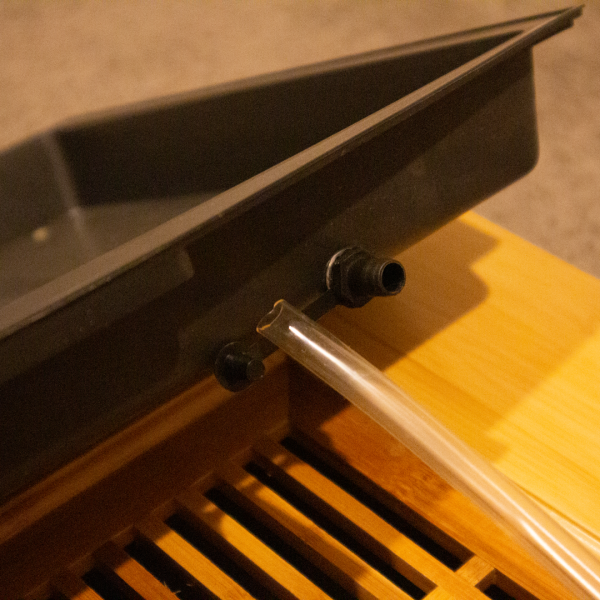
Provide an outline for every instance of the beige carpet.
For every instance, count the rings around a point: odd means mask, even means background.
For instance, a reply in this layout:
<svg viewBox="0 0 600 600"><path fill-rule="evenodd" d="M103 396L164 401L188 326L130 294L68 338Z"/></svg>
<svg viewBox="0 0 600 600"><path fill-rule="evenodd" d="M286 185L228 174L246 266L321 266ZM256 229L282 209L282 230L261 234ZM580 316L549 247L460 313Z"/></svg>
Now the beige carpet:
<svg viewBox="0 0 600 600"><path fill-rule="evenodd" d="M525 0L371 0L307 0L201 1L183 0L45 1L0 1L0 149L73 115L256 74L281 69L564 7L565 2ZM592 0L574 28L538 46L535 52L541 158L534 172L479 207L482 214L600 278L600 3Z"/></svg>

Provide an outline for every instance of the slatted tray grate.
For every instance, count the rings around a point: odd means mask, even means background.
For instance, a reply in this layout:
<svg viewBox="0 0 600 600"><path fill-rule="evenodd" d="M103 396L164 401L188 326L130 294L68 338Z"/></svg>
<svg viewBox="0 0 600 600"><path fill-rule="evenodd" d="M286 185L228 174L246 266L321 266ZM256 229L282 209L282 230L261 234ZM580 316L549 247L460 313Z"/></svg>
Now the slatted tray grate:
<svg viewBox="0 0 600 600"><path fill-rule="evenodd" d="M535 598L479 557L331 453L297 434L275 441L267 437L258 442L239 464L231 461L151 515L98 549L94 554L53 580L50 592L39 598L91 600L255 598L262 599L372 598L484 600L488 598L530 600Z"/></svg>

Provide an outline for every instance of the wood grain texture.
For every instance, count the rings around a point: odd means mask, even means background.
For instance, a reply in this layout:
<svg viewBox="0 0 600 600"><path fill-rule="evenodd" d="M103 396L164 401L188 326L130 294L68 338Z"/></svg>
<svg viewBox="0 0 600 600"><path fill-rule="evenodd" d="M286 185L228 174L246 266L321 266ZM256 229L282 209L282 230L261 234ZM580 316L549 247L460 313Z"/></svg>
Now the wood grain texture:
<svg viewBox="0 0 600 600"><path fill-rule="evenodd" d="M207 589L218 597L226 597L232 600L249 600L253 597L188 542L156 518L150 518L137 526L138 531L146 538L157 546Z"/></svg>
<svg viewBox="0 0 600 600"><path fill-rule="evenodd" d="M596 509L600 487L600 281L547 254L471 212L399 256L407 271L407 286L396 299L376 299L362 309L334 311L322 323L382 369L448 427L541 502L595 536L600 536L600 512Z"/></svg>
<svg viewBox="0 0 600 600"><path fill-rule="evenodd" d="M116 575L138 594L144 598L151 598L154 600L177 600L177 596L172 592L162 583L157 580L137 562L127 555L127 553L110 541L106 544L95 553L98 568L107 573Z"/></svg>
<svg viewBox="0 0 600 600"><path fill-rule="evenodd" d="M209 537L246 570L251 573L278 597L287 600L325 600L331 598L288 563L278 554L263 543L235 520L197 492L189 491L177 499L192 517L205 526L204 533Z"/></svg>
<svg viewBox="0 0 600 600"><path fill-rule="evenodd" d="M409 596L393 584L385 577L311 520L269 488L258 483L256 479L231 463L226 469L219 470L219 475L249 502L244 506L253 510L256 518L263 521L287 542L314 564L318 564L321 569L349 592L362 600L373 600L387 598L396 598L400 600L409 600Z"/></svg>
<svg viewBox="0 0 600 600"><path fill-rule="evenodd" d="M482 582L487 581L494 573L494 568L480 557L475 555L460 568L457 572L458 575L473 586L484 587L481 586Z"/></svg>
<svg viewBox="0 0 600 600"><path fill-rule="evenodd" d="M390 525L357 500L307 464L299 460L279 445L264 439L254 447L256 453L267 459L266 468L270 470L272 476L277 477L277 469L289 479L287 485L293 486L297 483L296 492L303 494L302 487L307 493L303 495L307 501L315 505L334 522L353 535L372 552L394 568L425 592L432 591L437 585L465 600L484 600L484 596L473 586L483 578L473 581L473 577L457 578L452 571Z"/></svg>
<svg viewBox="0 0 600 600"><path fill-rule="evenodd" d="M452 595L447 591L440 588L437 588L425 597L425 600L458 600L456 597Z"/></svg>

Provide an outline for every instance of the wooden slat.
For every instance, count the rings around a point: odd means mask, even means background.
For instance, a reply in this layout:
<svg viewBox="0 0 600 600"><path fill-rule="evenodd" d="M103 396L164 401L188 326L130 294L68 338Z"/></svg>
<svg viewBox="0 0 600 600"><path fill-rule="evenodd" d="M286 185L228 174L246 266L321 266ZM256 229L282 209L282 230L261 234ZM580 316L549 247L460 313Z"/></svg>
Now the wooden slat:
<svg viewBox="0 0 600 600"><path fill-rule="evenodd" d="M445 590L440 588L437 588L427 595L424 600L459 600L461 599L451 594Z"/></svg>
<svg viewBox="0 0 600 600"><path fill-rule="evenodd" d="M285 501L281 497L236 465L230 464L218 471L220 476L247 500L243 507L253 511L254 516L263 521L298 551L322 569L325 573L359 598L372 600L386 598L408 599L410 597L339 542L319 527L312 521Z"/></svg>
<svg viewBox="0 0 600 600"><path fill-rule="evenodd" d="M113 543L109 542L94 554L98 564L99 569L105 572L114 573L122 580L143 597L149 600L177 600L177 596L170 591L166 586L157 580L142 566L133 559L125 552Z"/></svg>
<svg viewBox="0 0 600 600"><path fill-rule="evenodd" d="M261 583L282 598L295 598L299 600L327 600L329 596L236 521L196 491L190 491L178 497L178 501L198 520L213 532L211 540L218 544L219 538L233 560L241 561L242 566L250 572L254 571Z"/></svg>
<svg viewBox="0 0 600 600"><path fill-rule="evenodd" d="M63 571L53 579L52 586L59 592L65 596L70 600L103 600L97 593L87 586L83 580L77 577L68 571Z"/></svg>
<svg viewBox="0 0 600 600"><path fill-rule="evenodd" d="M138 531L162 550L199 582L211 592L217 596L234 600L248 600L252 598L243 588L217 567L208 559L185 540L158 519L149 518L137 527Z"/></svg>
<svg viewBox="0 0 600 600"><path fill-rule="evenodd" d="M489 581L491 584L491 579L495 572L495 568L480 557L476 555L459 568L456 574L473 586L478 586L484 581Z"/></svg>
<svg viewBox="0 0 600 600"><path fill-rule="evenodd" d="M455 573L386 522L364 505L313 468L293 455L280 445L268 439L263 439L254 446L255 452L268 461L267 467L285 474L304 489L313 493L302 496L305 500L314 504L315 496L323 501L315 505L325 511L327 517L347 531L351 531L369 549L425 591L431 591L436 585L466 600L484 600L484 596L465 579L457 577Z"/></svg>

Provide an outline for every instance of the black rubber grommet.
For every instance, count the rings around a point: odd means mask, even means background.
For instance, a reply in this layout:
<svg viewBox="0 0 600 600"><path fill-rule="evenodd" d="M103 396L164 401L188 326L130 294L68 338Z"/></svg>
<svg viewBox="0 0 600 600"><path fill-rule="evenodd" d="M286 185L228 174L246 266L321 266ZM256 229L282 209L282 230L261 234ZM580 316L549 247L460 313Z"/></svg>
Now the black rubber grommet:
<svg viewBox="0 0 600 600"><path fill-rule="evenodd" d="M400 263L394 259L378 257L358 247L351 247L336 253L328 263L326 276L328 288L333 291L339 303L349 307L359 307L364 305L372 298L378 296L390 296L399 293L404 287L406 278L404 269Z"/></svg>

